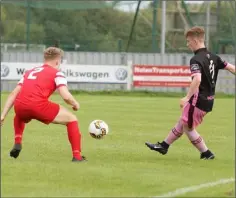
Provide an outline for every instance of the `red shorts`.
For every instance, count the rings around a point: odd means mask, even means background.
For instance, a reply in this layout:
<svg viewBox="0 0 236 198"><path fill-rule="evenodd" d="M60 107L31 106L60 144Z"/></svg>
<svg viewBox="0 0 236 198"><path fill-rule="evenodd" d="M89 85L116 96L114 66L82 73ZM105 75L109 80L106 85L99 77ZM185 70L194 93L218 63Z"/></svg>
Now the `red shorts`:
<svg viewBox="0 0 236 198"><path fill-rule="evenodd" d="M188 102L183 108L181 119L183 122L183 123L187 124L189 128L195 128L202 123L203 119L206 114L206 112L201 110L198 108L192 105Z"/></svg>
<svg viewBox="0 0 236 198"><path fill-rule="evenodd" d="M14 104L14 108L16 115L17 116L23 121L26 123L30 122L33 119L35 119L45 124L49 124L50 123L54 120L58 113L60 109L60 106L57 104L49 101L38 104L32 104L26 105L18 102Z"/></svg>

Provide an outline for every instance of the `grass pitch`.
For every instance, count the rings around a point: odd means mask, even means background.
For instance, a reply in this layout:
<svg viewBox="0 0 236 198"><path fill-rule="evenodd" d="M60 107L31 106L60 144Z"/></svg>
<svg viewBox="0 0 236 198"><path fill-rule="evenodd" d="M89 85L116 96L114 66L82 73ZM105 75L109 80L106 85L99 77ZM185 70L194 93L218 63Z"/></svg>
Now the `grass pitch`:
<svg viewBox="0 0 236 198"><path fill-rule="evenodd" d="M77 113L83 138L83 153L89 160L85 163L71 163L71 149L68 141L65 126L51 125L47 126L34 120L26 126L23 142L23 149L18 159L9 158L9 152L13 144L13 110L9 113L1 132L2 197L103 197L150 197L162 195L177 189L234 177L235 141L235 131L234 98L216 99L214 111L205 117L204 123L198 129L208 146L216 155L216 159L212 161L200 161L199 153L184 136L170 147L168 155L164 156L150 150L144 145L144 141L162 141L180 117L179 98L161 97L145 97L93 95L75 95L81 105L81 109ZM235 183L231 183L202 189L179 195L189 197L195 196L202 197L233 197L235 192L234 187ZM102 140L96 140L91 138L87 130L89 123L95 119L102 119L107 122L110 128L110 133ZM55 95L52 100L64 105L59 96ZM2 102L6 99L7 95L3 93Z"/></svg>

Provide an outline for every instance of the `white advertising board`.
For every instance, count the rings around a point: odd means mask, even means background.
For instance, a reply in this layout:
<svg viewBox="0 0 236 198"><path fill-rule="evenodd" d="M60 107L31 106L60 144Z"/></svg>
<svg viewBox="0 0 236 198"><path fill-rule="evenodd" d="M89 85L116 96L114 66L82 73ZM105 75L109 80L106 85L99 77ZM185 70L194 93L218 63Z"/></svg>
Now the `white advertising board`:
<svg viewBox="0 0 236 198"><path fill-rule="evenodd" d="M61 70L65 75L67 79L68 82L75 82L96 83L122 83L126 84L127 83L128 75L128 70L127 66L117 65L80 65L65 64L61 65ZM23 75L26 71L35 67L36 67L41 65L38 63L22 63L6 62L2 62L1 65L1 79L4 80L20 80Z"/></svg>

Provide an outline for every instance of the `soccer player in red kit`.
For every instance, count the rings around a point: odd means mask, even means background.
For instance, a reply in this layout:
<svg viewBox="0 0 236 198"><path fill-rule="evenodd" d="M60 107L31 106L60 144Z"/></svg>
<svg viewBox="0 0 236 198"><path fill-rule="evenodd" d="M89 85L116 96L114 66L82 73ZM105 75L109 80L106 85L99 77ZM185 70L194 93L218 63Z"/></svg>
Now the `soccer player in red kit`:
<svg viewBox="0 0 236 198"><path fill-rule="evenodd" d="M193 145L199 150L200 154L200 159L214 159L215 157L213 153L208 149L203 139L196 130L197 126L202 123L204 117L207 113L212 111L213 107L216 83L219 70L223 69L227 70L235 75L235 66L222 60L220 57L208 51L205 46L204 41L205 33L203 28L197 27L193 27L186 32L187 45L190 49L195 54L190 61L190 68L191 72L192 80L189 90L186 96L180 100L180 106L182 109L182 115L180 119L173 129L170 132L164 141L155 144L149 143L145 143L147 147L164 155L168 152L168 149L171 144L179 138L180 138L184 132Z"/></svg>
<svg viewBox="0 0 236 198"><path fill-rule="evenodd" d="M71 145L73 157L72 162L80 162L85 161L85 157L81 155L81 134L79 130L78 122L76 116L66 109L58 104L49 101L49 98L57 88L60 95L67 104L71 105L74 111L79 110L79 104L70 93L67 87L67 81L63 73L59 71L59 69L63 56L63 52L61 49L54 47L49 47L44 52L44 63L42 66L36 67L30 70L26 71L23 78L19 81L16 87L9 96L3 109L1 116L1 126L8 113L14 104L15 115L14 119L15 141L14 147L10 152L10 156L16 158L18 157L22 148L22 138L25 126L29 122L33 119L37 120L45 124L49 124L51 123L65 125L67 128L68 138Z"/></svg>

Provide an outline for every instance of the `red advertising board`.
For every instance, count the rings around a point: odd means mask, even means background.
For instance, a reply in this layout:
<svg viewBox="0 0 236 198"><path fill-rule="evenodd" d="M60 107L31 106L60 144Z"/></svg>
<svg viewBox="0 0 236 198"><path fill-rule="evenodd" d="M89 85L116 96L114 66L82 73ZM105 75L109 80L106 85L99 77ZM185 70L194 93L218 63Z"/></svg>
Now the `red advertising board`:
<svg viewBox="0 0 236 198"><path fill-rule="evenodd" d="M144 86L155 87L155 86L160 87L187 87L190 85L191 79L191 75L190 70L188 66L180 66L166 65L162 66L150 65L134 65L133 68L133 86L138 87Z"/></svg>

